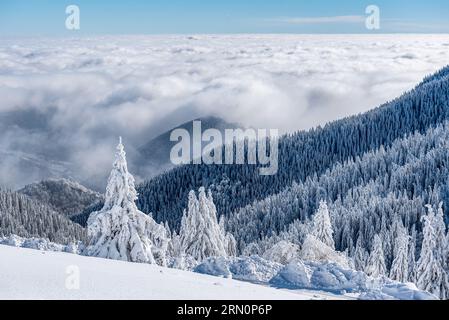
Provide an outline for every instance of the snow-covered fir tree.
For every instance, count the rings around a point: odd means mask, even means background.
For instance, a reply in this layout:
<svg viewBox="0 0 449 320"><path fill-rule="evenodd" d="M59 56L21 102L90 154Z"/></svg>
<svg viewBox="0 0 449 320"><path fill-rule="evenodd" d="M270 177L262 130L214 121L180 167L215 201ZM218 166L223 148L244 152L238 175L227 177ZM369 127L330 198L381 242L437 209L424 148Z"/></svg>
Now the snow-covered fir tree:
<svg viewBox="0 0 449 320"><path fill-rule="evenodd" d="M222 234L225 234L226 239L225 240L226 245L226 249L228 256L236 256L237 254L236 246L236 242L234 238L231 233L225 231L225 217L221 215L219 222L220 229ZM210 191L210 189L208 193L209 197L209 201L213 202L212 196Z"/></svg>
<svg viewBox="0 0 449 320"><path fill-rule="evenodd" d="M416 253L415 255L416 247L416 229L414 228L413 227L411 237L409 238L408 257L408 281L411 282L415 283L416 279Z"/></svg>
<svg viewBox="0 0 449 320"><path fill-rule="evenodd" d="M416 283L419 288L435 294L436 296L440 296L440 287L442 280L442 269L436 253L435 226L435 214L431 205L427 205L428 213L424 216L422 218L424 226L423 229L423 236L422 247L419 260L418 259L416 270Z"/></svg>
<svg viewBox="0 0 449 320"><path fill-rule="evenodd" d="M441 298L447 300L449 299L449 231L446 235L445 240L445 244L443 254L443 263L442 261L443 269L443 278L440 295Z"/></svg>
<svg viewBox="0 0 449 320"><path fill-rule="evenodd" d="M372 251L369 258L368 263L365 269L366 273L371 276L376 277L384 276L386 273L386 268L384 254L382 246L382 242L380 236L376 234L374 237L374 241Z"/></svg>
<svg viewBox="0 0 449 320"><path fill-rule="evenodd" d="M153 264L166 265L166 254L168 242L167 232L163 226L158 224L149 216L139 211L136 206L137 194L134 184L134 178L128 171L124 147L120 138L116 153L116 158L107 184L104 207L100 210L91 214L88 220L88 233L90 240L87 250L88 255L112 259Z"/></svg>
<svg viewBox="0 0 449 320"><path fill-rule="evenodd" d="M318 210L313 217L312 235L325 244L335 250L335 245L333 237L333 231L330 219L329 212L327 205L325 201L320 201Z"/></svg>
<svg viewBox="0 0 449 320"><path fill-rule="evenodd" d="M355 269L360 271L364 271L369 257L368 251L364 248L360 234L357 240L355 251L353 259Z"/></svg>
<svg viewBox="0 0 449 320"><path fill-rule="evenodd" d="M184 212L181 223L180 234L179 233L181 250L182 253L192 257L199 262L209 257L216 256L220 256L224 257L235 254L235 242L231 234L225 234L224 227L219 225L217 217L217 212L211 194L206 195L205 188L201 187L198 194L198 198L193 190L189 193L188 206L188 210Z"/></svg>
<svg viewBox="0 0 449 320"><path fill-rule="evenodd" d="M440 265L442 274L440 288L440 299L449 299L449 269L447 263L448 256L446 240L446 227L444 219L443 205L441 201L438 206L438 209L434 219L435 239L435 243L436 247L435 254Z"/></svg>
<svg viewBox="0 0 449 320"><path fill-rule="evenodd" d="M444 215L442 206L442 202L440 202L438 206L438 209L434 217L433 222L435 240L435 244L436 254L438 255L438 259L443 257L446 245L445 241L446 239L446 226L444 220Z"/></svg>
<svg viewBox="0 0 449 320"><path fill-rule="evenodd" d="M397 234L395 241L394 248L394 257L390 271L390 278L402 282L407 282L409 277L408 272L409 265L408 261L409 255L408 249L409 241L409 237L404 227L400 226L398 229Z"/></svg>

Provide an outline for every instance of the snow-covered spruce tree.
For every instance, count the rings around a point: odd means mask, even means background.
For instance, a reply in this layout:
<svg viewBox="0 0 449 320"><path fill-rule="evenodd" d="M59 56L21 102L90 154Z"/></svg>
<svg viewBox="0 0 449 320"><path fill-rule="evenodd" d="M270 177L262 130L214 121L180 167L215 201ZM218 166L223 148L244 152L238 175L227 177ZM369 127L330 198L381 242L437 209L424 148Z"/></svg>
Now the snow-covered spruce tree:
<svg viewBox="0 0 449 320"><path fill-rule="evenodd" d="M374 241L373 246L365 271L369 276L376 277L384 276L386 273L386 268L384 254L382 246L382 242L380 236L376 234L374 237Z"/></svg>
<svg viewBox="0 0 449 320"><path fill-rule="evenodd" d="M165 228L157 223L150 217L139 211L136 206L137 193L135 189L133 176L128 171L124 148L121 139L117 147L116 158L107 184L104 207L100 210L91 214L88 220L88 234L90 239L87 249L87 255L111 259L162 265L166 265L166 254L168 239Z"/></svg>
<svg viewBox="0 0 449 320"><path fill-rule="evenodd" d="M335 250L335 245L333 237L333 231L329 215L329 211L327 205L325 201L320 201L318 210L313 217L312 225L312 235L325 244Z"/></svg>
<svg viewBox="0 0 449 320"><path fill-rule="evenodd" d="M441 271L442 275L440 287L440 299L449 299L449 270L447 262L448 256L446 240L446 226L444 220L444 214L442 206L442 203L439 203L438 209L434 219L435 241L435 253L436 257L439 262L441 267Z"/></svg>
<svg viewBox="0 0 449 320"><path fill-rule="evenodd" d="M424 216L422 218L424 226L423 229L423 236L422 247L419 260L418 259L416 270L416 280L418 288L425 290L438 296L440 296L440 287L442 280L442 269L440 264L436 255L436 247L434 222L435 218L434 210L431 205L427 205L428 213Z"/></svg>
<svg viewBox="0 0 449 320"><path fill-rule="evenodd" d="M225 238L226 244L226 250L228 255L231 256L236 256L237 254L236 250L237 248L236 240L234 238L231 233L225 231L225 217L221 216L219 223L220 228L222 233L225 234L226 240ZM211 202L212 200L211 193L209 190L209 194L210 196L209 198Z"/></svg>
<svg viewBox="0 0 449 320"><path fill-rule="evenodd" d="M417 232L415 227L413 227L411 236L409 240L408 257L408 282L412 282L415 283L416 281L416 261L415 257L416 245L416 236Z"/></svg>
<svg viewBox="0 0 449 320"><path fill-rule="evenodd" d="M446 237L446 228L444 220L444 215L442 207L442 203L440 201L437 212L434 217L433 222L435 240L435 244L436 254L438 255L438 259L443 257L446 245L445 243Z"/></svg>
<svg viewBox="0 0 449 320"><path fill-rule="evenodd" d="M193 190L189 192L188 210L184 212L181 223L180 234L180 243L183 254L193 257L196 261L200 262L208 257L217 256L221 256L225 257L235 253L235 242L231 235L224 232L224 228L218 224L216 209L211 194L207 197L204 187L201 187L197 198ZM228 247L234 245L233 249Z"/></svg>
<svg viewBox="0 0 449 320"><path fill-rule="evenodd" d="M356 246L353 258L354 266L356 270L360 271L364 271L369 257L369 255L367 251L364 247L362 241L361 235L360 234L357 240Z"/></svg>
<svg viewBox="0 0 449 320"><path fill-rule="evenodd" d="M443 285L441 289L440 297L443 299L448 300L449 298L449 232L447 232L445 240L445 244L443 254L443 282L442 280Z"/></svg>
<svg viewBox="0 0 449 320"><path fill-rule="evenodd" d="M408 260L408 254L409 236L406 230L402 225L398 229L394 247L394 257L390 271L390 278L397 281L402 282L407 282L409 277L408 272L409 265Z"/></svg>

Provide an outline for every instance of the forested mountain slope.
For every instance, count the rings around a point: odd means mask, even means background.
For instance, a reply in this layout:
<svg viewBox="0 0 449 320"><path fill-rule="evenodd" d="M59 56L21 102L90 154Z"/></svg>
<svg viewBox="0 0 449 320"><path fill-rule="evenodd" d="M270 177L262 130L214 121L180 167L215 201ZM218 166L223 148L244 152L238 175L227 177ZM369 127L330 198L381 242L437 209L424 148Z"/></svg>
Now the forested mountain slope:
<svg viewBox="0 0 449 320"><path fill-rule="evenodd" d="M159 135L143 145L138 150L139 159L132 160L138 172L135 173L147 179L161 173L174 167L170 160L170 152L172 147L178 143L178 141L170 141L171 132L175 129L184 129L191 135L190 143L193 144L192 138L193 136L193 121L200 121L202 130L203 131L210 129L217 129L224 135L225 129L239 128L239 125L234 123L229 123L220 118L209 116L186 122L167 131ZM204 146L206 143L202 142Z"/></svg>
<svg viewBox="0 0 449 320"><path fill-rule="evenodd" d="M279 192L296 182L303 182L309 177L319 176L338 162L355 159L372 150L377 150L382 146L389 147L398 139L416 131L422 133L428 129L449 119L449 66L434 75L428 77L414 89L398 98L366 113L346 118L306 132L299 132L282 137L279 142L279 172L272 176L260 176L258 166L250 165L184 165L152 179L138 186L139 198L138 207L145 212L152 212L157 221L168 221L171 226L178 227L183 209L186 205L188 191L202 186L211 187L215 197L218 212L227 215L240 208Z"/></svg>
<svg viewBox="0 0 449 320"><path fill-rule="evenodd" d="M60 178L62 179L49 179L36 183L30 184L19 190L19 192L24 194L35 200L46 203L55 211L60 213L68 217L79 213L92 204L103 199L102 195L85 187L78 183L73 181Z"/></svg>
<svg viewBox="0 0 449 320"><path fill-rule="evenodd" d="M5 191L0 189L0 235L6 236L13 234L26 238L37 237L46 238L51 241L62 244L67 244L79 240L84 240L86 236L85 229L70 220L66 217L56 212L49 206L41 202L34 200L23 194L15 192Z"/></svg>
<svg viewBox="0 0 449 320"><path fill-rule="evenodd" d="M449 124L447 122L433 129L429 129L425 134L416 133L394 142L390 147L368 152L363 156L337 164L320 176L315 175L308 178L304 182L296 183L281 192L242 208L229 215L227 219L228 230L234 235L242 252L249 247L253 254L262 252L281 239L297 243L301 242L307 231L303 223L315 212L320 200L327 200L331 214L336 248L341 251L347 250L350 254L354 253L360 235L359 246L370 248L374 234L393 232L395 222L401 222L411 234L416 232L417 237L415 245L419 248L422 228L420 218L426 211L425 205L430 204L437 208L439 203L443 202L445 208L449 208ZM383 240L384 246L393 245L394 238ZM391 262L392 252L387 248L386 252L387 260ZM252 243L257 242L256 248Z"/></svg>

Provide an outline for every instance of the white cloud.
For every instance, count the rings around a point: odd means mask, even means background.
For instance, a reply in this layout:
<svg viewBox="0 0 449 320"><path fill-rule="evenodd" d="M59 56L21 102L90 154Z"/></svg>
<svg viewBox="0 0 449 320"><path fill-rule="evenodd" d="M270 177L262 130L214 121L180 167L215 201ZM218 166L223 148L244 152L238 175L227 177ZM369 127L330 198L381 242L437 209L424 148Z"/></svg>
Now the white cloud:
<svg viewBox="0 0 449 320"><path fill-rule="evenodd" d="M368 110L396 97L416 84L425 76L444 66L449 60L449 40L443 35L256 35L212 36L123 36L70 39L2 40L0 47L0 152L17 151L42 155L47 158L72 163L76 175L89 180L96 172L99 177L109 170L111 154L118 135L123 135L131 156L133 147L142 145L158 133L176 124L199 116L216 115L232 122L240 122L248 126L279 129L283 132L309 128L345 116ZM0 183L15 181L8 173L17 172L17 168L0 170ZM21 180L15 183L20 185L30 181Z"/></svg>

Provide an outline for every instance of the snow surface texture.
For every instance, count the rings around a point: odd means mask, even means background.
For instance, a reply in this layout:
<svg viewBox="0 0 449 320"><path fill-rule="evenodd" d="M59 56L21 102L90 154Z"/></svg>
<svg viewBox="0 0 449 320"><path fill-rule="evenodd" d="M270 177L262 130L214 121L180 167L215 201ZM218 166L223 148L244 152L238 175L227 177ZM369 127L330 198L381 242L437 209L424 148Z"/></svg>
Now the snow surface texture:
<svg viewBox="0 0 449 320"><path fill-rule="evenodd" d="M57 252L47 252L0 245L0 299L176 299L184 300L195 299L230 299L234 300L251 299L263 299L267 300L286 299L343 299L346 297L335 295L302 290L289 291L276 289L254 284L178 270L161 267L154 265L133 263L95 258Z"/></svg>
<svg viewBox="0 0 449 320"><path fill-rule="evenodd" d="M411 88L424 77L446 65L449 57L449 42L446 35L213 35L209 36L132 36L88 37L76 39L2 39L0 46L0 113L4 113L0 120L0 150L13 154L7 157L0 157L0 180L14 188L44 178L37 176L51 159L53 173L64 171L68 163L76 180L93 182L96 178L102 183L109 160L104 155L112 151L113 135L119 132L126 132L128 140L137 147L170 127L199 116L215 115L231 122L243 122L244 126L260 128L277 128L287 131L303 129L370 109L394 98ZM41 170L19 170L30 166L31 161Z"/></svg>
<svg viewBox="0 0 449 320"><path fill-rule="evenodd" d="M348 292L353 293L357 292L361 293L359 299L390 299L413 300L432 300L437 298L426 292L417 289L415 285L411 283L404 284L390 280L387 278L371 278L362 272L345 269L335 264L323 264L309 263L298 260L290 263L286 266L274 277L270 280L270 284L280 288L299 289L319 289L342 294Z"/></svg>
<svg viewBox="0 0 449 320"><path fill-rule="evenodd" d="M149 216L138 210L136 205L137 195L134 184L134 178L128 171L124 148L121 138L117 147L116 158L107 184L104 207L99 211L92 213L88 220L88 233L90 240L87 250L87 255L117 260L166 265L166 253L169 240L165 228L157 223Z"/></svg>
<svg viewBox="0 0 449 320"><path fill-rule="evenodd" d="M266 283L284 267L279 263L268 261L257 256L252 256L250 257L230 257L226 258L222 257L212 257L207 259L195 268L194 271L200 273L213 275L223 277L232 277L232 278L245 281Z"/></svg>
<svg viewBox="0 0 449 320"><path fill-rule="evenodd" d="M321 290L341 295L348 293L360 299L394 299L417 300L436 299L433 295L417 289L415 285L411 283L406 284L395 282L386 278L372 278L361 272L343 268L334 263L323 264L303 261L298 259L291 262L285 266L265 260L257 256L249 257L227 258L220 257L208 259L194 269L195 272L228 278L232 278L246 281L269 284L274 287L295 290L301 289L310 290Z"/></svg>
<svg viewBox="0 0 449 320"><path fill-rule="evenodd" d="M16 247L28 248L38 250L50 251L59 252L64 252L80 254L84 250L84 246L81 242L68 245L64 245L48 241L48 240L40 238L26 238L20 237L16 235L10 235L6 237L0 237L0 245L6 245Z"/></svg>

